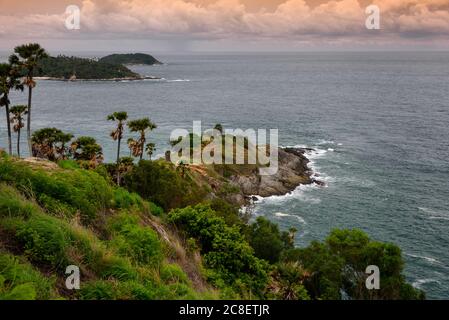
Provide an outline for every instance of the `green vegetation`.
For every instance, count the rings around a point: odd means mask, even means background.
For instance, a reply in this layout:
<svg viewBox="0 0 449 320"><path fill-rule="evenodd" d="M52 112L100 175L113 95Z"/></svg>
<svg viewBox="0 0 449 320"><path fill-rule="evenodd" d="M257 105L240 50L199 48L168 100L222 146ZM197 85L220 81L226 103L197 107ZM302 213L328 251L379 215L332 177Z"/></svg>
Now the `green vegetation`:
<svg viewBox="0 0 449 320"><path fill-rule="evenodd" d="M148 118L143 118L135 120L127 122L131 132L136 132L140 134L139 138L135 140L130 140L129 143L131 147L132 155L138 157L142 160L143 158L144 150L146 143L146 131L152 131L157 128L157 125Z"/></svg>
<svg viewBox="0 0 449 320"><path fill-rule="evenodd" d="M205 189L199 186L192 180L182 178L179 172L177 172L173 164L161 160L155 161L141 160L128 174L124 176L124 181L123 185L129 190L138 193L143 197L148 200L155 203L167 211L174 208L178 208L201 202L208 193Z"/></svg>
<svg viewBox="0 0 449 320"><path fill-rule="evenodd" d="M32 90L36 87L36 83L33 79L36 71L40 70L39 63L44 59L48 57L48 55L44 49L37 43L32 43L19 46L14 49L15 54L12 55L9 60L13 69L17 69L24 76L23 85L28 87L27 129L27 137L29 154L32 154L31 129L31 124Z"/></svg>
<svg viewBox="0 0 449 320"><path fill-rule="evenodd" d="M174 244L162 238L153 226L162 227L158 221L152 218L151 209L161 210L157 206L149 204L136 195L114 186L100 175L92 171L78 168L63 169L58 167L50 169L41 168L39 164L28 164L2 156L0 163L0 254L0 299L54 299L58 298L97 299L196 299L216 296L212 287L195 288L181 266L176 264ZM82 274L82 287L80 291L71 292L61 286L65 278L65 267L72 264L79 266ZM195 273L195 277L202 278L202 270L188 270Z"/></svg>
<svg viewBox="0 0 449 320"><path fill-rule="evenodd" d="M78 62L87 68L92 64L106 68L107 64L64 57L47 58L45 51L37 43L16 47L9 64L0 64L0 105L7 109L9 156L0 150L0 299L218 299L281 299L294 300L329 299L425 299L424 293L408 284L403 275L404 262L399 248L392 244L373 241L360 230L334 230L324 242L313 241L307 248L294 248L295 229L281 231L277 225L261 217L250 224L231 198L241 196L240 190L225 178L231 174L252 174L258 165L239 166L231 165L201 167L182 161L176 165L164 160L151 161L156 145L147 142L147 134L157 127L149 118L127 121L127 112L117 112L106 118L118 124L110 136L118 143L116 163L103 164L102 148L93 137L77 137L56 128L43 128L30 135L30 119L32 89L36 86L33 78L41 65L58 58L63 65L60 70ZM18 143L25 113L31 154L41 158L22 160L12 156L10 123L18 134ZM78 265L82 275L81 290L71 291L64 287L67 265ZM366 268L374 264L381 269L381 290L366 290ZM28 105L10 108L9 90L20 90L28 86ZM120 148L125 126L140 137L128 140L131 157L120 157ZM248 140L242 140L243 147L248 150ZM236 140L235 136L225 135L224 139ZM216 129L222 133L224 128L217 124ZM18 77L19 73L25 76L21 83ZM145 152L151 159L142 160ZM140 161L136 164L131 156L137 157Z"/></svg>
<svg viewBox="0 0 449 320"><path fill-rule="evenodd" d="M113 64L120 64L125 65L140 64L147 65L162 64L152 56L147 54L138 53L136 54L114 54L106 56L100 59L99 62Z"/></svg>
<svg viewBox="0 0 449 320"><path fill-rule="evenodd" d="M56 57L48 57L41 60L39 64L40 70L36 74L37 76L44 77L59 78L68 80L71 79L84 79L88 80L128 78L139 78L140 76L121 64L100 62L90 59L75 57L60 56Z"/></svg>

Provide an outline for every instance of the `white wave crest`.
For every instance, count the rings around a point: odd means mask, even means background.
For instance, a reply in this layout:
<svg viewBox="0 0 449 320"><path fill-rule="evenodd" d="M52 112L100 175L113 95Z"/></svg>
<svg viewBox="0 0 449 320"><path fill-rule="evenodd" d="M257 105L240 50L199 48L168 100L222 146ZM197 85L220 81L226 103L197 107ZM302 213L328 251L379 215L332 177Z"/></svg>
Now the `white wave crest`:
<svg viewBox="0 0 449 320"><path fill-rule="evenodd" d="M422 207L418 207L418 210L425 213L426 214L428 219L435 220L444 220L449 221L449 213L448 211L444 211L433 209Z"/></svg>
<svg viewBox="0 0 449 320"><path fill-rule="evenodd" d="M278 218L289 217L294 218L298 220L299 222L303 224L307 224L305 220L301 217L297 215L283 213L281 212L277 212L273 214Z"/></svg>
<svg viewBox="0 0 449 320"><path fill-rule="evenodd" d="M413 258L422 259L428 262L433 264L438 263L436 264L440 264L442 263L438 260L432 257L417 255L418 254L405 253L405 255L406 255Z"/></svg>
<svg viewBox="0 0 449 320"><path fill-rule="evenodd" d="M440 284L440 281L439 281L435 279L427 278L425 279L419 279L413 282L412 285L414 287L418 289L421 289L422 287L422 285L429 283L436 283Z"/></svg>

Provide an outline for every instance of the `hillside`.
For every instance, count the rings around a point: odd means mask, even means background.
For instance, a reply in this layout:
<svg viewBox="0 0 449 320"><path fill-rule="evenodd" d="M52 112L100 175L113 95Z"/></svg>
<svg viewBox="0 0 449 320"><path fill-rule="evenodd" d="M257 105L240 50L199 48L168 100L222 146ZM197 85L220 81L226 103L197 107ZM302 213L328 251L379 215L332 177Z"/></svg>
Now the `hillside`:
<svg viewBox="0 0 449 320"><path fill-rule="evenodd" d="M132 71L126 67L120 64L102 62L98 62L94 60L76 57L60 56L56 57L51 57L43 59L39 62L39 69L35 75L39 77L48 77L68 80L71 79L91 79L89 80L109 79L140 78L140 75Z"/></svg>
<svg viewBox="0 0 449 320"><path fill-rule="evenodd" d="M157 59L150 55L141 53L134 54L114 54L106 56L100 59L99 62L106 63L114 64L129 65L139 65L137 64L145 65L149 65L162 64Z"/></svg>
<svg viewBox="0 0 449 320"><path fill-rule="evenodd" d="M57 163L34 159L19 160L2 154L0 158L0 299L144 299L339 299L342 289L351 297L362 299L416 299L424 297L423 293L407 284L402 276L403 264L400 249L394 245L372 241L362 231L336 230L323 242L316 242L304 249L294 248L293 241L295 230L281 232L276 225L262 218L249 225L226 197L240 191L219 174L188 167L181 170L165 160L143 161L129 169L123 180L124 188L116 187L108 173L112 165L101 165L94 169L81 169L76 161L66 160ZM375 293L364 290L363 271L366 263L382 265L386 272L382 276L383 288ZM65 285L65 270L68 265L78 266L81 271L81 290L68 290ZM213 190L209 184L208 175L216 175L215 180L222 182Z"/></svg>

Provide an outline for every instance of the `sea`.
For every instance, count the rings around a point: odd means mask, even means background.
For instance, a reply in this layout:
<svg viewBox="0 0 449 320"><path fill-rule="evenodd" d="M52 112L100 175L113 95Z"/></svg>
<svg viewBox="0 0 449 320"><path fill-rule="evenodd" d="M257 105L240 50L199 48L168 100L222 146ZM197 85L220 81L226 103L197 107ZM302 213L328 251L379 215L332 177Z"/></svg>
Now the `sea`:
<svg viewBox="0 0 449 320"><path fill-rule="evenodd" d="M56 127L73 134L94 136L101 144L107 161L114 161L115 145L109 135L114 123L106 121L106 116L115 111L127 110L131 118L150 117L159 127L148 136L157 146L157 156L161 156L169 147L170 132L179 128L191 130L194 121L201 121L205 130L220 122L224 128L256 129L279 129L279 145L314 148L309 154L310 166L318 178L326 182L326 187L300 186L290 194L261 199L255 204L254 215L266 217L279 224L282 229L297 228L296 245L305 247L313 240L324 240L331 230L337 228L362 229L373 239L397 244L401 247L406 264L404 272L408 281L426 292L429 299L449 299L449 52L302 52L297 53L162 53L154 55L165 64L154 66L133 66L132 69L143 75L159 77L159 80L108 82L74 82L38 81L33 94L33 130L45 127ZM5 114L0 110L0 146L6 147ZM26 104L26 94L15 93L11 96L13 104ZM77 52L71 54L87 57L100 57L108 53ZM125 144L122 154L126 155L128 151Z"/></svg>

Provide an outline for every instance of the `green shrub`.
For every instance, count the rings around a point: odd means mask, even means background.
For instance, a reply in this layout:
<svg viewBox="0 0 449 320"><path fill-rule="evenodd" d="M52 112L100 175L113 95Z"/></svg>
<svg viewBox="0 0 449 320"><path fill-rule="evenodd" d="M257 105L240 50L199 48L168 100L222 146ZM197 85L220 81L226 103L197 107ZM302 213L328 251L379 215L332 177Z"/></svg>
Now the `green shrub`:
<svg viewBox="0 0 449 320"><path fill-rule="evenodd" d="M140 196L134 193L131 193L121 188L116 188L114 191L114 206L117 208L125 209L129 209L133 207L137 207L141 210L145 210L145 206L143 201Z"/></svg>
<svg viewBox="0 0 449 320"><path fill-rule="evenodd" d="M60 217L64 217L68 218L72 217L76 214L77 210L74 208L60 201L48 196L45 194L41 194L38 198L39 203L46 212L52 215Z"/></svg>
<svg viewBox="0 0 449 320"><path fill-rule="evenodd" d="M403 268L403 262L400 249L396 245L373 241L363 232L359 230L334 230L323 243L314 241L307 248L290 250L284 257L284 261L297 261L305 267L314 277L303 282L312 298L327 299L341 299L341 290L354 299L422 299L426 297L422 291L413 288L405 282L405 278L402 274ZM365 283L366 277L365 270L368 265L376 265L382 270L380 282L382 283L380 290L372 291L366 289Z"/></svg>
<svg viewBox="0 0 449 320"><path fill-rule="evenodd" d="M176 170L172 164L164 161L151 161L141 160L139 164L132 169L132 171L124 176L124 185L127 189L137 193L145 199L155 203L160 206L166 211L175 208L183 207L187 205L196 204L202 201L206 195L206 192L192 181L182 178L180 174Z"/></svg>
<svg viewBox="0 0 449 320"><path fill-rule="evenodd" d="M270 221L262 217L258 217L255 222L248 226L247 228L246 236L251 246L255 251L255 255L259 258L264 259L273 264L278 262L283 251L294 248L293 242L288 232L281 232L278 226Z"/></svg>
<svg viewBox="0 0 449 320"><path fill-rule="evenodd" d="M152 265L156 266L160 264L163 258L162 247L161 243L155 231L147 227L140 226L138 223L138 217L125 213L111 219L110 223L115 235L113 240L113 244L121 255L126 256L139 263Z"/></svg>
<svg viewBox="0 0 449 320"><path fill-rule="evenodd" d="M108 279L113 278L122 281L133 280L137 279L138 275L137 271L132 266L129 261L120 257L116 256L110 256L101 261L100 268L100 276L104 279Z"/></svg>
<svg viewBox="0 0 449 320"><path fill-rule="evenodd" d="M17 225L16 237L23 245L25 254L33 261L43 263L49 264L55 267L59 267L65 265L67 261L66 256L66 249L70 244L70 240L58 221L43 215L37 215L30 218L30 219Z"/></svg>
<svg viewBox="0 0 449 320"><path fill-rule="evenodd" d="M13 188L0 183L0 217L8 217L6 216L15 217L22 217L27 218L33 213L39 210L37 206L33 204L28 201Z"/></svg>
<svg viewBox="0 0 449 320"><path fill-rule="evenodd" d="M165 264L161 267L160 271L160 275L161 279L163 282L168 284L173 283L181 283L188 284L189 280L187 276L180 266L175 264Z"/></svg>
<svg viewBox="0 0 449 320"><path fill-rule="evenodd" d="M253 250L245 240L240 229L236 226L231 227L226 225L226 222L221 218L217 217L214 211L209 206L199 205L195 207L189 207L182 209L177 209L170 212L168 217L169 221L184 230L188 237L193 237L198 240L203 254L206 265L214 271L209 278L217 285L223 286L230 285L238 291L244 294L262 296L264 290L268 281L267 271L269 267L267 263L255 257Z"/></svg>
<svg viewBox="0 0 449 320"><path fill-rule="evenodd" d="M60 160L59 162L58 160L58 165L63 169L79 169L80 167L78 163L74 160Z"/></svg>
<svg viewBox="0 0 449 320"><path fill-rule="evenodd" d="M164 210L160 207L154 203L153 202L149 202L149 206L150 212L153 216L157 216L159 217L163 215L164 214Z"/></svg>
<svg viewBox="0 0 449 320"><path fill-rule="evenodd" d="M95 281L97 282L92 282L82 285L79 295L81 300L112 300L116 298L114 286L111 282L105 281Z"/></svg>
<svg viewBox="0 0 449 320"><path fill-rule="evenodd" d="M0 251L0 277L3 281L0 281L0 299L8 300L17 299L34 299L45 300L55 298L57 297L53 289L55 278L44 277L41 273L37 271L28 263L10 254L4 253Z"/></svg>
<svg viewBox="0 0 449 320"><path fill-rule="evenodd" d="M113 189L104 178L92 171L77 169L66 170L58 169L47 171L40 169L32 169L22 163L2 159L0 162L0 179L14 186L28 195L38 198L43 194L80 211L84 219L91 219L95 217L98 212L111 207L113 198Z"/></svg>

